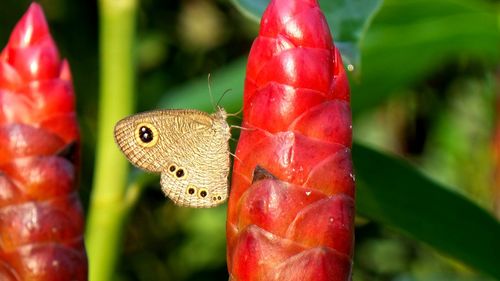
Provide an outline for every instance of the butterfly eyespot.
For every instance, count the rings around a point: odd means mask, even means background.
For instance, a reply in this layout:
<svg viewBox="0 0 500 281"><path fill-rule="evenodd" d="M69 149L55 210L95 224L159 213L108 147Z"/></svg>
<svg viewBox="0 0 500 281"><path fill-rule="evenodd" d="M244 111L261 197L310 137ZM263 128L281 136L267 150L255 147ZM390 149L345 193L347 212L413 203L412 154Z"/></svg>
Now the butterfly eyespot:
<svg viewBox="0 0 500 281"><path fill-rule="evenodd" d="M218 195L217 200L221 201L219 200L222 200L222 198L223 197L219 196Z"/></svg>
<svg viewBox="0 0 500 281"><path fill-rule="evenodd" d="M213 197L212 199L213 201L217 201L217 197Z"/></svg>
<svg viewBox="0 0 500 281"><path fill-rule="evenodd" d="M206 190L204 189L200 189L198 193L199 197L205 198L208 194Z"/></svg>
<svg viewBox="0 0 500 281"><path fill-rule="evenodd" d="M148 127L144 126L141 126L139 129L139 137L143 143L148 143L152 141L153 141L153 134L152 130Z"/></svg>
<svg viewBox="0 0 500 281"><path fill-rule="evenodd" d="M189 185L187 189L187 193L191 195L195 194L196 192L196 188L194 186L190 185Z"/></svg>
<svg viewBox="0 0 500 281"><path fill-rule="evenodd" d="M157 131L156 127L149 123L141 123L136 126L135 138L137 143L142 146L145 147L153 147L157 142L159 138L158 129Z"/></svg>
<svg viewBox="0 0 500 281"><path fill-rule="evenodd" d="M183 178L185 175L185 173L183 169L181 168L180 168L175 172L177 173L175 173L178 178Z"/></svg>
<svg viewBox="0 0 500 281"><path fill-rule="evenodd" d="M172 173L176 171L176 166L172 164L172 165L169 166L168 170Z"/></svg>

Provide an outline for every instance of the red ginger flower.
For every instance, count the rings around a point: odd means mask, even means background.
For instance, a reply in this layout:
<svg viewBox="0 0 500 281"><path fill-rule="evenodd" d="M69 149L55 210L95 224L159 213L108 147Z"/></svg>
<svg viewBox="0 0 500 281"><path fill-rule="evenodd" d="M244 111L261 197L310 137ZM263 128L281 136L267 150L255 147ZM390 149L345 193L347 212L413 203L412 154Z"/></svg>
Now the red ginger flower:
<svg viewBox="0 0 500 281"><path fill-rule="evenodd" d="M51 36L41 7L37 4L32 4L27 12L16 26L7 45L0 54L0 280L8 281L13 280L87 280L87 263L83 240L83 212L76 190L76 184L79 144L79 134L75 111L74 98L70 70L66 61L61 61L56 47Z"/></svg>
<svg viewBox="0 0 500 281"><path fill-rule="evenodd" d="M327 23L316 0L272 0L262 18L260 32L253 45L249 56L245 83L243 127L236 153L228 212L227 230L228 250L228 265L231 280L245 281L249 280L316 281L326 280L335 281L350 281L353 250L354 188L351 154L351 118L348 83L339 52L334 46Z"/></svg>

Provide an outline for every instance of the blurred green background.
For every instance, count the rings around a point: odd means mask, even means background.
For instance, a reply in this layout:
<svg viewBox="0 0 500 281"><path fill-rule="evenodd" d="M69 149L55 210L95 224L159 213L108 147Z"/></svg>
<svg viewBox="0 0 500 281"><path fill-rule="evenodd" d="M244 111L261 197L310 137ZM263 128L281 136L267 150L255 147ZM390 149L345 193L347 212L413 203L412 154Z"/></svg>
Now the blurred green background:
<svg viewBox="0 0 500 281"><path fill-rule="evenodd" d="M383 1L352 1L359 4L369 3L374 10L362 15L363 29L339 29L350 25L348 19L341 23L336 14L355 8L353 14L361 8L346 4L338 9L328 1L322 1L336 40L345 52L346 57L355 67L351 80L355 140L380 151L403 158L412 164L412 168L423 173L436 182L467 198L488 212L492 212L494 199L492 143L496 115L495 102L498 97L497 70L500 57L499 2L484 0L387 0ZM221 103L232 113L240 109L246 57L259 28L256 21L242 15L241 10L249 9L243 0L236 7L232 1L188 0L176 1L142 0L139 8L136 52L137 58L137 112L157 108L194 108L211 111L207 75L211 73L212 91L217 99L225 90L231 89ZM225 257L225 206L207 210L178 208L165 198L154 179L152 185L145 189L126 226L123 250L120 260L116 280L227 280ZM44 9L53 35L63 57L68 58L72 69L84 149L80 192L84 206L88 206L92 180L97 126L98 86L98 20L97 3L93 1L44 0L39 2ZM379 222L361 214L357 221L353 281L372 281L493 280L419 241L412 234L391 225ZM3 0L0 4L0 44L5 45L11 30L31 2L22 0ZM500 253L496 253L496 263L500 266ZM403 180L400 184L403 190L407 184Z"/></svg>

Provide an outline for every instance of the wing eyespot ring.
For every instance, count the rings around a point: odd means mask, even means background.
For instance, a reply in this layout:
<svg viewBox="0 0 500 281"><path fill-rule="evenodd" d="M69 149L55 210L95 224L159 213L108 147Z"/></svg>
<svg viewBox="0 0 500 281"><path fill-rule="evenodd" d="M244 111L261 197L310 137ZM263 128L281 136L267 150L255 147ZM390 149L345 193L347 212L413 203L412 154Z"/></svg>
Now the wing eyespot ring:
<svg viewBox="0 0 500 281"><path fill-rule="evenodd" d="M136 143L143 147L147 148L152 147L156 145L159 139L159 134L157 129L153 124L146 122L142 122L138 124L137 125L134 134Z"/></svg>
<svg viewBox="0 0 500 281"><path fill-rule="evenodd" d="M190 195L194 195L195 194L197 190L196 186L195 186L191 184L186 188L186 193Z"/></svg>
<svg viewBox="0 0 500 281"><path fill-rule="evenodd" d="M182 179L186 177L186 173L184 169L180 168L175 172L175 176L179 179Z"/></svg>
<svg viewBox="0 0 500 281"><path fill-rule="evenodd" d="M187 177L187 173L185 169L174 164L170 164L167 169L168 172L172 175L178 179L183 179Z"/></svg>
<svg viewBox="0 0 500 281"><path fill-rule="evenodd" d="M212 198L213 201L216 202L221 201L222 200L222 196L221 195L215 196L215 194Z"/></svg>
<svg viewBox="0 0 500 281"><path fill-rule="evenodd" d="M208 193L206 189L199 189L198 193L198 197L203 198L207 197Z"/></svg>
<svg viewBox="0 0 500 281"><path fill-rule="evenodd" d="M177 169L176 165L172 164L168 167L169 174L170 173L175 173L175 172Z"/></svg>

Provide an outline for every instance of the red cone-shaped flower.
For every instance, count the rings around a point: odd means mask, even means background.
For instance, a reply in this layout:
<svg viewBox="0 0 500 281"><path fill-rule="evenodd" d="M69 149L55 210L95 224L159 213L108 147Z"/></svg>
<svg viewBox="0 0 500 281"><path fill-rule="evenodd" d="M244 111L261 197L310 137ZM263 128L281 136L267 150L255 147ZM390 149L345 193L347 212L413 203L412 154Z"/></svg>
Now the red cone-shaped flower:
<svg viewBox="0 0 500 281"><path fill-rule="evenodd" d="M227 228L228 252L228 266L231 280L246 281L251 280L296 281L350 281L353 247L354 183L351 156L351 118L348 83L339 52L334 46L327 23L316 0L272 0L262 18L259 35L254 42L249 56L245 83L243 127L236 153L229 204Z"/></svg>
<svg viewBox="0 0 500 281"><path fill-rule="evenodd" d="M79 145L79 136L74 107L74 97L69 67L66 61L61 61L56 47L51 37L41 7L34 3L16 26L7 45L0 54L0 281L41 280L61 281L76 280L87 280L87 263L83 240L83 213L76 191L76 179Z"/></svg>

